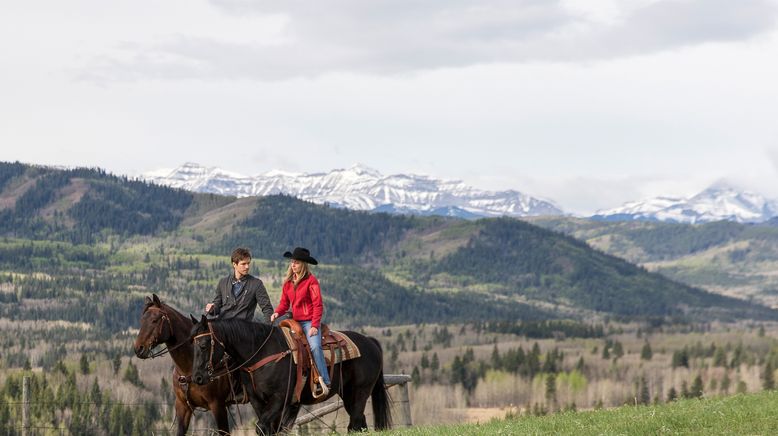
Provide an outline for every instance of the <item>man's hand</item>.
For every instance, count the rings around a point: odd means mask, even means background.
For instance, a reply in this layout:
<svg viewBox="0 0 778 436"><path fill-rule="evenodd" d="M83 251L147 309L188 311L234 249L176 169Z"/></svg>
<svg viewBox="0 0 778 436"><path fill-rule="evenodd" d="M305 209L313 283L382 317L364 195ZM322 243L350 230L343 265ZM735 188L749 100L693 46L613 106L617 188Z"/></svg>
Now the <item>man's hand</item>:
<svg viewBox="0 0 778 436"><path fill-rule="evenodd" d="M273 313L270 318L270 322L272 323L277 317L278 319L278 315L277 313Z"/></svg>
<svg viewBox="0 0 778 436"><path fill-rule="evenodd" d="M205 314L210 313L210 312L213 307L213 303L208 303L205 307Z"/></svg>
<svg viewBox="0 0 778 436"><path fill-rule="evenodd" d="M311 337L315 336L318 332L318 329L315 327L311 327L309 331L309 332L308 336Z"/></svg>

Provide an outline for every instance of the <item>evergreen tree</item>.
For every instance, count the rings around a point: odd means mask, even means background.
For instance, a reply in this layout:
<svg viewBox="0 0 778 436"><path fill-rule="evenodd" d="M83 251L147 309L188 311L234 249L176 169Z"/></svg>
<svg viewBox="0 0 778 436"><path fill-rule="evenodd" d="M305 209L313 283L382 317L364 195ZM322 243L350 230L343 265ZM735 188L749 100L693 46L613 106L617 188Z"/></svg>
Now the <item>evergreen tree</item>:
<svg viewBox="0 0 778 436"><path fill-rule="evenodd" d="M727 367L727 357L726 350L722 347L717 347L714 353L713 360L713 365L716 367Z"/></svg>
<svg viewBox="0 0 778 436"><path fill-rule="evenodd" d="M644 360L649 361L652 359L653 353L650 344L647 339L646 341L645 339L644 345L641 351L641 359Z"/></svg>
<svg viewBox="0 0 778 436"><path fill-rule="evenodd" d="M80 360L80 364L79 362L81 373L84 375L88 375L90 371L88 359L87 360L86 354L82 354Z"/></svg>
<svg viewBox="0 0 778 436"><path fill-rule="evenodd" d="M491 356L491 365L493 369L501 369L502 365L501 364L502 362L500 354L498 349L497 344L494 344L493 349Z"/></svg>
<svg viewBox="0 0 778 436"><path fill-rule="evenodd" d="M421 383L421 375L418 366L414 366L411 376L412 384L413 382L415 386L419 386Z"/></svg>
<svg viewBox="0 0 778 436"><path fill-rule="evenodd" d="M613 347L613 354L616 359L623 357L624 353L623 346L620 341L615 341Z"/></svg>
<svg viewBox="0 0 778 436"><path fill-rule="evenodd" d="M650 395L648 385L645 376L641 376L639 384L640 385L640 389L638 397L639 403L644 405L648 405L650 401Z"/></svg>
<svg viewBox="0 0 778 436"><path fill-rule="evenodd" d="M112 363L113 371L114 375L118 375L118 373L121 367L121 357L120 353L117 352L114 356Z"/></svg>
<svg viewBox="0 0 778 436"><path fill-rule="evenodd" d="M139 374L136 366L130 361L128 364L124 374L123 380L137 386L142 387L143 385L139 377Z"/></svg>
<svg viewBox="0 0 778 436"><path fill-rule="evenodd" d="M556 391L557 393L556 384L556 375L553 373L548 373L546 376L546 381L545 386L546 388L545 393L546 401L550 403L556 403Z"/></svg>
<svg viewBox="0 0 778 436"><path fill-rule="evenodd" d="M774 390L775 388L774 369L772 364L772 360L768 357L763 376L763 390Z"/></svg>
<svg viewBox="0 0 778 436"><path fill-rule="evenodd" d="M677 391L672 386L668 392L667 398L667 402L671 402L676 400L678 397Z"/></svg>
<svg viewBox="0 0 778 436"><path fill-rule="evenodd" d="M701 374L698 374L693 381L689 395L692 398L702 398L704 386Z"/></svg>
<svg viewBox="0 0 778 436"><path fill-rule="evenodd" d="M426 352L423 352L420 363L422 370L426 369L430 367L430 362L429 360Z"/></svg>

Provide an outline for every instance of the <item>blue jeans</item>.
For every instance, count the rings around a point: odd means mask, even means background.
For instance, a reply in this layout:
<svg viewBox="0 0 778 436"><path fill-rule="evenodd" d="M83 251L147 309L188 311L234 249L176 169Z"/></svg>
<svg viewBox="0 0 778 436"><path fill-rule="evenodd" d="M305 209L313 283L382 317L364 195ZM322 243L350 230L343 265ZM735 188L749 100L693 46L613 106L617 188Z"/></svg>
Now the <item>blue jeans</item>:
<svg viewBox="0 0 778 436"><path fill-rule="evenodd" d="M303 329L310 346L314 361L319 372L325 383L325 384L330 385L330 380L321 344L321 330L318 331L317 334L312 337L308 334L311 328L311 321L299 321L299 322Z"/></svg>

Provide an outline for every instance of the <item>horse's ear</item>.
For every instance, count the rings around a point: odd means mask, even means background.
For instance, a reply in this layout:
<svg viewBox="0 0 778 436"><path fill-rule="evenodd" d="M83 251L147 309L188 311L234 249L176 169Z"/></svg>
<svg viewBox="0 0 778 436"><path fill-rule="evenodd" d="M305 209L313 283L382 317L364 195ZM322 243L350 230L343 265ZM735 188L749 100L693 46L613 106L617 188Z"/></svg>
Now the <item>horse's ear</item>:
<svg viewBox="0 0 778 436"><path fill-rule="evenodd" d="M147 306L152 304L152 299L148 296L146 296L145 299L144 304Z"/></svg>
<svg viewBox="0 0 778 436"><path fill-rule="evenodd" d="M152 294L152 297L154 305L159 306L161 306L161 302L159 298L156 294Z"/></svg>
<svg viewBox="0 0 778 436"><path fill-rule="evenodd" d="M204 325L208 324L207 323L207 319L205 315L203 314L201 318L201 321L200 322Z"/></svg>
<svg viewBox="0 0 778 436"><path fill-rule="evenodd" d="M191 314L190 313L190 318L193 324L197 324L198 322L198 320Z"/></svg>

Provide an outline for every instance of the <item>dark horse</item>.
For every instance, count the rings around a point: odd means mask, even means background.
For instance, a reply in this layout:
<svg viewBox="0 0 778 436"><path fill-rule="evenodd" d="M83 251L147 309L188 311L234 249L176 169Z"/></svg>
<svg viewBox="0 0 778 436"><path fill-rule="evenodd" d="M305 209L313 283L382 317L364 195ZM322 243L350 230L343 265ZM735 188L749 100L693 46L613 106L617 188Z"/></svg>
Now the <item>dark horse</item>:
<svg viewBox="0 0 778 436"><path fill-rule="evenodd" d="M156 357L151 350L164 342L175 365L172 384L175 396L175 410L178 423L178 435L184 435L189 427L194 408L199 407L210 410L216 421L220 434L229 434L229 426L227 408L230 391L230 381L225 377L203 386L189 383L193 365L193 347L190 334L193 324L191 320L174 309L160 301L156 294L150 298L146 296L145 305L140 320L140 330L134 344L135 355L142 359ZM179 382L179 376L186 377L184 385Z"/></svg>
<svg viewBox="0 0 778 436"><path fill-rule="evenodd" d="M296 368L283 334L278 327L241 320L207 320L204 315L192 329L191 335L194 339L194 365L193 382L201 384L206 383L214 376L221 376L214 369L227 353L233 364L248 367L264 359L275 360L250 373L240 371L253 408L257 416L257 434L267 435L291 429L301 404L314 404L314 399L309 389L304 389L299 403L293 403L293 391L296 380ZM329 397L339 393L350 419L348 431L368 430L364 412L367 400L371 397L375 430L391 428L391 420L388 397L383 379L383 358L381 346L376 339L355 332L343 331L359 348L361 356L335 365ZM277 360L270 356L279 356Z"/></svg>

